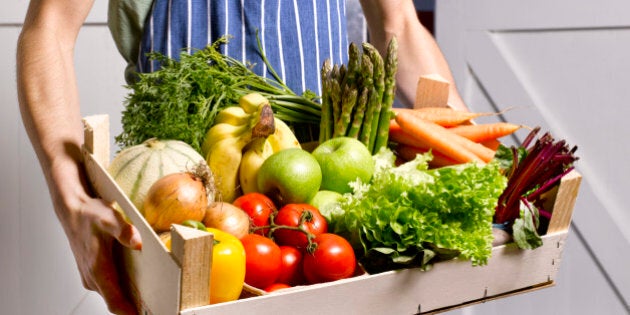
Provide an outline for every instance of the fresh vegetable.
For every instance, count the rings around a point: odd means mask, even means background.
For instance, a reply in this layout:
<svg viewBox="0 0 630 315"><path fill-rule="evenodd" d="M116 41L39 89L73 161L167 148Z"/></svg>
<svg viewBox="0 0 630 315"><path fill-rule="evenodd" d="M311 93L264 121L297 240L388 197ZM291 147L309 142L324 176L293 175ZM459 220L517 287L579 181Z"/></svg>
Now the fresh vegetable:
<svg viewBox="0 0 630 315"><path fill-rule="evenodd" d="M276 117L284 121L303 124L304 133L297 136L302 141L312 141L312 130L319 124L321 107L315 100L315 94L308 91L303 96L298 96L283 83L277 75L272 78L266 78L255 74L249 66L235 59L220 53L221 46L228 43L227 37L222 37L207 47L190 54L182 52L178 61L157 53L152 53L148 56L161 64L161 69L148 73L139 73L137 81L128 86L130 92L126 100L122 118L123 132L115 138L120 147L136 145L150 138L183 140L199 152L207 131L212 125L217 114L220 110L237 104L240 97L253 92L257 92L269 99Z"/></svg>
<svg viewBox="0 0 630 315"><path fill-rule="evenodd" d="M190 222L193 224L184 224L197 228L199 228L213 234L214 242L212 253L212 262L210 276L210 304L218 303L236 300L239 298L245 281L245 267L246 260L244 247L238 239L230 234L216 229L194 226L194 222ZM170 252L171 249L171 235L168 231L160 234L160 238Z"/></svg>
<svg viewBox="0 0 630 315"><path fill-rule="evenodd" d="M419 154L424 154L430 151L430 149L415 147L410 145L402 144L397 144L395 148L396 155L407 161L413 160ZM442 154L438 151L431 151L432 155L432 159L428 163L431 168L434 168L459 164L458 162Z"/></svg>
<svg viewBox="0 0 630 315"><path fill-rule="evenodd" d="M314 240L316 247L313 252L309 252L304 255L303 268L305 278L310 283L317 283L334 281L351 277L355 273L356 263L356 257L352 247L348 241L342 237L338 235L330 233L325 233L317 236Z"/></svg>
<svg viewBox="0 0 630 315"><path fill-rule="evenodd" d="M281 251L279 247L273 240L258 234L249 234L241 239L246 255L246 265L245 282L254 287L263 289L276 282L281 270Z"/></svg>
<svg viewBox="0 0 630 315"><path fill-rule="evenodd" d="M165 176L156 181L148 191L143 205L144 213L147 222L154 229L159 232L169 230L172 224L180 224L187 220L201 221L204 217L209 203L208 197L214 189L212 180L209 169L205 163L199 163L194 172L187 172L173 173Z"/></svg>
<svg viewBox="0 0 630 315"><path fill-rule="evenodd" d="M281 254L281 258L282 264L280 275L276 281L279 283L287 284L291 286L299 285L304 283L304 279L302 267L303 263L303 252L295 247L291 246L280 246Z"/></svg>
<svg viewBox="0 0 630 315"><path fill-rule="evenodd" d="M419 147L426 147L431 148L461 163L465 163L473 161L478 162L483 162L484 160L474 152L471 149L475 143L468 141L450 132L441 126L413 115L408 112L398 112L395 119L401 129L407 133L411 138L417 142ZM468 147L465 143L471 144Z"/></svg>
<svg viewBox="0 0 630 315"><path fill-rule="evenodd" d="M143 207L145 197L151 186L160 178L169 174L188 171L205 159L189 145L181 141L150 139L141 144L128 147L117 153L108 168L108 172L142 215L144 212ZM211 194L210 199L215 198Z"/></svg>
<svg viewBox="0 0 630 315"><path fill-rule="evenodd" d="M264 291L269 292L269 293L283 289L290 288L291 286L287 284L283 283L274 283L264 288Z"/></svg>
<svg viewBox="0 0 630 315"><path fill-rule="evenodd" d="M556 141L549 132L535 139L541 127L536 127L530 133L519 148L514 147L510 150L502 146L498 155L504 162L508 179L507 187L499 198L494 217L494 222L504 226L508 229L512 229L515 242L522 248L535 248L543 244L538 231L541 227L540 217L547 219L551 217L551 213L543 206L543 194L557 185L561 178L574 168L574 162L579 159L575 154L577 146L569 147L565 140Z"/></svg>
<svg viewBox="0 0 630 315"><path fill-rule="evenodd" d="M235 236L213 228L209 228L206 230L214 235L213 255L211 271L210 294L210 304L218 303L236 300L239 298L245 281L246 265L246 253L242 244Z"/></svg>
<svg viewBox="0 0 630 315"><path fill-rule="evenodd" d="M396 114L404 112L415 116L424 120L430 121L444 127L452 127L464 124L465 123L469 123L476 118L486 116L496 115L496 113L490 113L470 112L458 110L448 107L421 107L423 108L411 109L395 109Z"/></svg>
<svg viewBox="0 0 630 315"><path fill-rule="evenodd" d="M448 130L452 132L475 142L482 142L497 139L512 134L523 126L506 122L497 122L495 123L475 124L454 126Z"/></svg>
<svg viewBox="0 0 630 315"><path fill-rule="evenodd" d="M209 130L202 146L202 151L210 168L217 179L217 191L220 195L221 200L225 202L231 202L240 194L239 187L239 172L243 155L243 150L249 143L258 138L265 138L275 132L274 116L267 99L258 93L251 93L243 96L239 100L239 104L243 111L245 123L237 124L232 121L222 121L212 126Z"/></svg>
<svg viewBox="0 0 630 315"><path fill-rule="evenodd" d="M241 209L250 217L253 228L269 226L270 224L270 215L276 212L277 210L274 204L270 198L260 193L248 193L238 197L233 203L233 205ZM263 229L256 229L252 232L254 233L267 236L268 228Z"/></svg>
<svg viewBox="0 0 630 315"><path fill-rule="evenodd" d="M214 228L230 234L234 236L238 239L240 239L249 233L250 227L250 219L247 213L246 213L240 208L225 202L213 202L206 210L203 219L203 224L209 228Z"/></svg>
<svg viewBox="0 0 630 315"><path fill-rule="evenodd" d="M349 57L347 65L336 65L332 66L330 60L326 60L323 65L320 74L322 82L322 101L319 142L321 143L334 137L350 137L358 139L367 146L371 153L377 152L381 148L387 144L388 134L388 124L390 119L395 90L395 76L397 69L397 40L393 37L388 46L388 50L384 60L375 48L367 42L362 45L363 53L355 43L349 45Z"/></svg>
<svg viewBox="0 0 630 315"><path fill-rule="evenodd" d="M273 224L283 227L278 228L272 227L272 236L278 244L292 246L300 248L306 248L309 244L309 234L315 236L327 232L327 221L320 213L318 209L308 204L287 204L280 209L273 219Z"/></svg>
<svg viewBox="0 0 630 315"><path fill-rule="evenodd" d="M432 158L430 153L418 156L413 160L395 167L395 156L390 150L384 150L375 156L377 167L371 183L356 182L354 193L340 203L345 213L335 224L334 232L346 237L361 254L362 262L369 273L405 267L418 266L425 267L433 262L458 256L463 259L470 259L473 265L486 264L491 253L492 233L492 217L499 197L506 185L506 178L501 173L498 164L494 162L483 165L478 163L468 163L428 170L428 161Z"/></svg>

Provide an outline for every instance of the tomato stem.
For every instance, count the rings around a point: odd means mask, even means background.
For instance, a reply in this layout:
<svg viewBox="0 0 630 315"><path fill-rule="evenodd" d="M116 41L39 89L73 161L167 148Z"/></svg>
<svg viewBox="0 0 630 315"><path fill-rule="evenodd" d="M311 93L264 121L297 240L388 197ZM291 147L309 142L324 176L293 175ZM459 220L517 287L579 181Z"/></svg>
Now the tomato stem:
<svg viewBox="0 0 630 315"><path fill-rule="evenodd" d="M313 213L309 210L304 210L301 215L297 227L284 225L279 225L274 222L275 217L275 213L270 214L270 224L266 226L262 226L252 227L253 231L268 229L268 233L267 237L273 238L273 232L278 229L284 229L296 231L300 231L306 235L308 243L306 249L309 253L313 253L316 249L317 245L314 241L315 235L306 230L302 225L306 222L311 222L313 219Z"/></svg>

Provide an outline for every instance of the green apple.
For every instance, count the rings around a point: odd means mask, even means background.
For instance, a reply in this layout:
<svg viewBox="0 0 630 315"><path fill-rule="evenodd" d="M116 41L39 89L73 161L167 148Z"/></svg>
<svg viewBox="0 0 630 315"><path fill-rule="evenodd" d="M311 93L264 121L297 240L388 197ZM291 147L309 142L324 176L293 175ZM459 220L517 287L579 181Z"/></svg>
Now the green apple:
<svg viewBox="0 0 630 315"><path fill-rule="evenodd" d="M260 167L257 177L257 182L258 190L272 199L279 205L283 205L291 203L305 203L310 200L316 194L320 187L322 179L321 169L317 161L310 153L300 148L291 148L276 152L267 158Z"/></svg>
<svg viewBox="0 0 630 315"><path fill-rule="evenodd" d="M308 203L313 206L317 208L320 212L327 220L329 224L333 223L337 217L342 216L344 212L340 205L340 204L344 199L343 195L337 192L326 190L319 190L315 195Z"/></svg>
<svg viewBox="0 0 630 315"><path fill-rule="evenodd" d="M375 164L371 154L365 145L357 139L348 137L337 137L328 140L320 144L312 153L320 165L322 174L322 183L321 190L329 190L341 193L353 192L349 184L350 182L354 181L358 178L365 183L369 182L374 172Z"/></svg>

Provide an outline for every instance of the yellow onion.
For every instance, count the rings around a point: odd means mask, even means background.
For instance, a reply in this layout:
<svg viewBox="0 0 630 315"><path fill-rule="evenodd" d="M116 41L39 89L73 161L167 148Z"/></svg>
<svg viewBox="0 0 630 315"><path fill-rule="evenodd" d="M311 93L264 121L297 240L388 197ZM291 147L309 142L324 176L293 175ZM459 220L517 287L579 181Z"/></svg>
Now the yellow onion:
<svg viewBox="0 0 630 315"><path fill-rule="evenodd" d="M187 220L192 220L199 221L203 220L208 204L208 191L212 190L209 179L209 171L201 171L202 165L200 164L195 172L182 172L170 174L159 179L150 188L144 201L144 216L148 223L158 232L169 230L172 224L180 224ZM207 169L207 167L204 163L203 167Z"/></svg>
<svg viewBox="0 0 630 315"><path fill-rule="evenodd" d="M234 236L239 239L240 239L249 233L250 223L249 215L239 208L230 203L224 202L215 202L207 208L203 222L206 227L218 229Z"/></svg>

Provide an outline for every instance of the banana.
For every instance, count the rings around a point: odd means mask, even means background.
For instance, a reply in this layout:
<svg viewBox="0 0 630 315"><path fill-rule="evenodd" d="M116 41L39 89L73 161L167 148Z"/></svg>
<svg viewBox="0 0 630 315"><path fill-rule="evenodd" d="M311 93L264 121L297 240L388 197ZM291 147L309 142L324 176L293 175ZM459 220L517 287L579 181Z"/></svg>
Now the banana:
<svg viewBox="0 0 630 315"><path fill-rule="evenodd" d="M215 178L215 183L218 199L224 202L232 202L239 193L238 188L238 173L242 158L242 150L252 138L246 135L241 137L232 137L226 138L215 143L206 156L206 161L212 172Z"/></svg>
<svg viewBox="0 0 630 315"><path fill-rule="evenodd" d="M275 132L267 138L275 153L276 152L288 148L301 147L299 142L295 135L288 125L278 118L274 118L275 128Z"/></svg>
<svg viewBox="0 0 630 315"><path fill-rule="evenodd" d="M236 106L231 106L225 108L218 112L214 120L214 124L220 124L225 123L233 125L241 125L248 124L250 119L250 114L246 113L242 107Z"/></svg>
<svg viewBox="0 0 630 315"><path fill-rule="evenodd" d="M239 105L246 113L251 114L255 112L264 105L269 105L268 99L258 93L250 93L239 98Z"/></svg>
<svg viewBox="0 0 630 315"><path fill-rule="evenodd" d="M241 189L243 193L258 192L257 179L258 172L265 159L275 152L274 151L268 139L263 138L259 138L252 141L247 147L243 155L239 170L239 178Z"/></svg>
<svg viewBox="0 0 630 315"><path fill-rule="evenodd" d="M271 107L268 102L261 102L259 97L251 96L247 96L242 102L244 108L234 109L228 107L217 114L217 123L211 127L207 133L202 146L202 151L206 158L207 163L215 177L217 191L222 201L231 203L239 194L239 187L240 179L238 175L242 162L244 149L252 140L260 139L263 146L267 137L275 133L275 121ZM254 156L248 156L247 160L253 160Z"/></svg>
<svg viewBox="0 0 630 315"><path fill-rule="evenodd" d="M209 151L214 145L216 143L226 138L235 137L240 137L244 133L248 131L248 125L234 125L226 123L219 123L221 124L216 124L210 128L206 135L203 143L201 148L202 154L207 155Z"/></svg>

